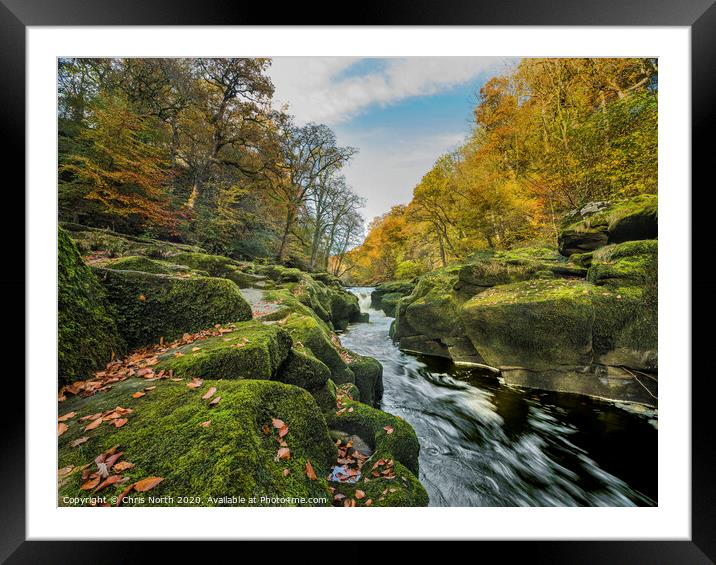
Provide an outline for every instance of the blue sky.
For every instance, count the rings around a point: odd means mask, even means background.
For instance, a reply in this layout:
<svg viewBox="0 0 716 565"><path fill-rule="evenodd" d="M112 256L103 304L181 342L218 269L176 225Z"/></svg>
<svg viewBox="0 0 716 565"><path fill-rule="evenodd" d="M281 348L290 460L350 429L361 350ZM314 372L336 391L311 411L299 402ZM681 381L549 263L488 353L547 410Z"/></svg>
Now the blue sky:
<svg viewBox="0 0 716 565"><path fill-rule="evenodd" d="M288 110L302 123L312 121L329 125L336 133L340 144L358 147L360 152L346 168L344 172L351 187L368 201L363 212L367 221L388 211L392 205L409 202L414 187L442 153L453 149L462 142L471 129L473 111L478 90L491 77L506 71L515 61L507 58L465 57L378 59L338 57L274 57L270 73L276 88L274 98L278 104L288 104Z"/></svg>

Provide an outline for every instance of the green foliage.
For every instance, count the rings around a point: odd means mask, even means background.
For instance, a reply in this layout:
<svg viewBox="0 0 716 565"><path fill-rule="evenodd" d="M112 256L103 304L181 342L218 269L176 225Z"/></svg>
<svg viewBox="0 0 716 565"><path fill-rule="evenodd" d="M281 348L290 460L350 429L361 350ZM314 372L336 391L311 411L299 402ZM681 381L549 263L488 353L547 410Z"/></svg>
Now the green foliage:
<svg viewBox="0 0 716 565"><path fill-rule="evenodd" d="M90 377L93 372L102 368L110 361L113 353L119 355L123 353L126 346L109 311L109 305L104 291L89 267L84 264L74 243L61 227L58 231L58 367L60 384L65 384L76 379Z"/></svg>

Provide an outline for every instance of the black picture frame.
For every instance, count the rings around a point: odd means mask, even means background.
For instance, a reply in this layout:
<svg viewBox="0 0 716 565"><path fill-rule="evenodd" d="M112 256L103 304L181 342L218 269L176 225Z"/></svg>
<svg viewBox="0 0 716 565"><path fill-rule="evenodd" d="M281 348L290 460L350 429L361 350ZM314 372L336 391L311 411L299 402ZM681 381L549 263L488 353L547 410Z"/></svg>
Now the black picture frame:
<svg viewBox="0 0 716 565"><path fill-rule="evenodd" d="M370 1L344 13L352 18L345 21L336 5L321 6L322 2L312 2L308 11L303 3L284 4L273 12L260 3L227 3L214 0L191 2L184 0L0 0L0 114L6 143L2 161L6 172L20 172L15 182L6 181L2 203L18 217L17 210L24 210L24 172L25 108L25 35L27 26L136 25L254 25L317 24L317 14L325 14L323 25L439 25L690 26L692 42L692 183L700 192L685 187L684 195L699 196L699 206L691 209L698 214L692 218L692 258L704 257L712 235L707 214L714 214L704 199L713 193L713 178L706 177L713 158L707 141L714 128L714 101L716 94L716 0L493 0L489 1L461 0L440 1L416 0ZM555 563L712 563L716 561L716 451L710 406L716 386L705 364L692 380L689 360L685 360L683 375L669 375L692 387L692 533L690 541L606 541L484 542L480 551L499 552L500 559L528 558L533 561ZM26 541L25 530L25 476L25 414L23 398L13 392L8 409L3 408L2 455L0 466L0 507L5 518L0 529L0 559L9 563L53 563L130 562L148 557L146 542L48 542ZM703 261L702 273L692 272L692 302L700 305L693 315L692 348L694 361L706 360L713 331L698 331L698 321L708 321L713 310L708 294L716 289L716 278L708 272L708 261ZM6 263L0 282L6 301L19 304L18 296L26 299L24 274L25 248L20 243L21 228L13 228L13 246L5 246ZM23 315L6 321L3 330L16 344L25 324ZM5 376L16 390L20 367L12 367L12 362L5 365ZM187 551L183 544L162 543L160 549L168 559L171 553ZM212 541L212 559L226 546ZM15 359L22 359L18 348Z"/></svg>

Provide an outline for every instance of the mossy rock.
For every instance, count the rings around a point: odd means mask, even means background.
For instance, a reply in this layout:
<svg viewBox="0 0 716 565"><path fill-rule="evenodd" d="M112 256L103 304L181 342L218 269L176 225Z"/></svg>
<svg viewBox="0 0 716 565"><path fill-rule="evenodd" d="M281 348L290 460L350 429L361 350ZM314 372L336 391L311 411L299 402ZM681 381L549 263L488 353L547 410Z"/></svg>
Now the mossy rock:
<svg viewBox="0 0 716 565"><path fill-rule="evenodd" d="M295 344L309 349L312 354L330 369L332 378L337 385L348 382L355 382L355 376L342 357L337 344L333 342L331 332L323 325L313 317L296 313L292 313L280 322L281 326L288 331Z"/></svg>
<svg viewBox="0 0 716 565"><path fill-rule="evenodd" d="M279 369L288 358L292 342L288 333L276 325L263 323L259 321L248 321L231 325L232 331L219 336L203 339L167 352L160 356L156 369L173 370L174 375L181 377L186 376L219 379L270 379L275 378Z"/></svg>
<svg viewBox="0 0 716 565"><path fill-rule="evenodd" d="M193 332L219 324L224 324L251 319L251 307L242 296L238 287L231 281L219 278L205 277L186 278L129 271L94 268L95 273L106 290L118 328L130 348L157 342L162 337L169 342L187 332Z"/></svg>
<svg viewBox="0 0 716 565"><path fill-rule="evenodd" d="M355 384L360 392L360 401L365 404L372 406L376 405L382 398L383 394L383 368L380 362L373 358L368 356L362 356L356 355L352 360L349 366L355 377Z"/></svg>
<svg viewBox="0 0 716 565"><path fill-rule="evenodd" d="M241 288L246 288L254 286L256 282L263 280L263 278L250 273L244 272L244 270L249 268L247 264L239 262L224 256L193 252L183 252L171 256L168 260L178 264L187 266L195 270L206 272L210 276L224 278L231 280Z"/></svg>
<svg viewBox="0 0 716 565"><path fill-rule="evenodd" d="M410 295L414 290L416 283L415 281L401 280L384 283L377 285L371 293L371 307L377 310L383 309L387 316L395 316L395 307L399 299L404 296ZM384 302L387 296L388 305Z"/></svg>
<svg viewBox="0 0 716 565"><path fill-rule="evenodd" d="M337 389L335 383L329 378L324 385L319 388L312 391L311 392L317 404L323 412L336 411L337 395Z"/></svg>
<svg viewBox="0 0 716 565"><path fill-rule="evenodd" d="M305 505L330 505L332 498L326 478L336 458L336 448L329 435L325 420L311 395L301 388L272 381L204 381L203 386L195 390L189 389L185 382L155 381L156 388L135 400L130 395L148 384L142 379L132 378L114 385L110 391L85 398L72 397L60 406L63 413L77 411L77 416L66 422L70 429L59 438L59 468L92 464L96 456L114 446L123 452L121 460L133 463L134 467L121 474L132 482L151 476L162 477L163 481L144 496L144 503L138 501L140 493L134 493L135 502L125 502L124 506L177 506L177 497L201 497L198 506L242 505L231 501L210 501L208 497L257 497L255 504L244 503L245 506L294 506L302 504L298 499L317 498ZM106 422L93 430L85 432L80 417L112 409L118 406L134 409L126 424L118 429ZM77 469L59 483L58 504L65 506L64 497L87 497L87 491L80 490L81 472ZM277 435L271 425L273 417L283 420L289 428L286 438L291 455L289 460L277 460ZM214 397L222 397L213 409L201 397L212 385L218 389ZM109 498L118 495L127 485L112 485L99 493ZM317 474L317 480L310 480L304 471L308 460ZM88 436L89 440L78 447L71 447L71 442L81 436ZM158 502L150 503L149 495L159 498ZM268 426L270 434L263 433L263 426ZM211 422L208 427L200 426L205 421ZM273 502L260 498L281 499ZM174 496L174 501L160 498Z"/></svg>
<svg viewBox="0 0 716 565"><path fill-rule="evenodd" d="M425 489L416 477L403 465L398 461L394 461L393 467L396 477L390 479L382 477L374 478L370 473L373 463L381 458L390 459L390 455L385 452L376 453L365 463L363 468L367 476L355 483L331 483L335 490L334 494L343 494L348 498L356 501L356 507L365 507L370 500L370 507L423 507L428 506L429 498ZM356 490L361 490L363 494L360 499L356 497ZM368 483L364 479L368 477Z"/></svg>
<svg viewBox="0 0 716 565"><path fill-rule="evenodd" d="M612 288L637 285L656 284L658 257L658 240L643 240L641 241L631 241L604 247L595 252L588 275L588 280L598 285L602 285Z"/></svg>
<svg viewBox="0 0 716 565"><path fill-rule="evenodd" d="M593 251L610 243L618 243L634 240L652 239L658 237L658 195L643 194L632 198L614 202L600 202L590 203L566 216L559 237L559 249L563 256Z"/></svg>
<svg viewBox="0 0 716 565"><path fill-rule="evenodd" d="M310 391L318 390L325 385L331 376L331 372L327 365L318 359L306 348L295 347L291 350L276 377L276 379L288 384L302 387Z"/></svg>
<svg viewBox="0 0 716 565"><path fill-rule="evenodd" d="M479 294L464 304L460 313L467 334L474 346L486 363L494 367L507 366L521 366L536 369L545 369L559 365L577 365L591 362L592 344L592 330L594 319L593 295L604 291L584 281L553 280L536 280L498 286Z"/></svg>
<svg viewBox="0 0 716 565"><path fill-rule="evenodd" d="M419 334L431 338L453 335L460 331L459 325L455 323L458 319L461 302L453 289L458 279L457 270L441 269L420 278L417 285L412 294L401 299L397 308L399 312L396 335L400 337ZM405 331L415 331L411 334ZM408 322L406 327L403 322Z"/></svg>
<svg viewBox="0 0 716 565"><path fill-rule="evenodd" d="M342 330L346 329L349 323L361 321L361 312L357 296L344 290L337 290L333 289L330 296L331 312L331 320L335 329Z"/></svg>
<svg viewBox="0 0 716 565"><path fill-rule="evenodd" d="M137 271L155 274L175 274L184 273L189 274L193 272L188 266L172 264L165 261L153 259L143 256L124 256L106 261L101 263L100 267L116 270L124 270ZM208 272L203 274L208 276Z"/></svg>
<svg viewBox="0 0 716 565"><path fill-rule="evenodd" d="M374 451L372 459L383 457L395 459L401 463L412 473L417 476L419 472L419 465L418 460L420 448L417 436L411 425L396 416L354 400L345 399L342 404L347 409L339 414L335 412L327 414L327 423L329 428L356 435L364 439Z"/></svg>
<svg viewBox="0 0 716 565"><path fill-rule="evenodd" d="M398 302L404 295L397 292L383 294L380 299L380 307L388 317L395 317Z"/></svg>
<svg viewBox="0 0 716 565"><path fill-rule="evenodd" d="M138 236L123 234L109 230L95 228L63 222L61 225L67 229L82 254L99 253L108 257L135 256L140 255L155 258L163 258L180 252L204 252L199 247Z"/></svg>
<svg viewBox="0 0 716 565"><path fill-rule="evenodd" d="M90 268L83 263L75 243L61 227L58 231L58 369L60 384L65 384L74 380L88 378L94 372L104 367L111 359L113 351L118 356L125 351L126 345L111 314L105 291Z"/></svg>

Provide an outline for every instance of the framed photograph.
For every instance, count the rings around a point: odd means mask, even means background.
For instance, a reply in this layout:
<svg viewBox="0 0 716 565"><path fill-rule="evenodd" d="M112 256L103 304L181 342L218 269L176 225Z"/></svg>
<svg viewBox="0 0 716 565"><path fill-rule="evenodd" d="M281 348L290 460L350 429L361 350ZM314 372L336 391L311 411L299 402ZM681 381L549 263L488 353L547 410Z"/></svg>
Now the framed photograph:
<svg viewBox="0 0 716 565"><path fill-rule="evenodd" d="M692 279L692 246L708 241L707 220L692 219L692 177L711 160L693 134L711 127L716 10L708 0L673 3L624 2L398 3L364 6L355 22L314 23L293 8L269 20L221 6L154 2L150 6L1 0L3 97L9 164L25 162L25 191L8 191L7 217L25 209L25 242L7 241L28 277L9 270L3 281L8 297L25 296L25 386L9 380L5 391L19 415L7 417L1 500L8 513L0 555L9 562L92 562L111 551L122 562L142 554L127 540L469 540L498 542L500 554L556 562L711 562L716 561L712 425L707 415L712 383L691 366L711 332L691 332L692 291L711 289L710 278Z"/></svg>

